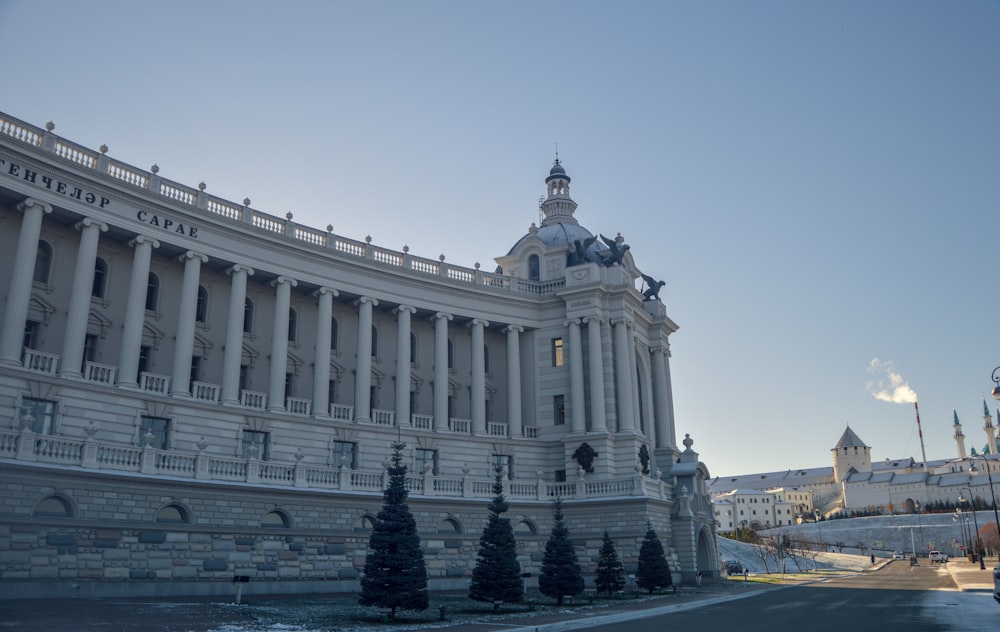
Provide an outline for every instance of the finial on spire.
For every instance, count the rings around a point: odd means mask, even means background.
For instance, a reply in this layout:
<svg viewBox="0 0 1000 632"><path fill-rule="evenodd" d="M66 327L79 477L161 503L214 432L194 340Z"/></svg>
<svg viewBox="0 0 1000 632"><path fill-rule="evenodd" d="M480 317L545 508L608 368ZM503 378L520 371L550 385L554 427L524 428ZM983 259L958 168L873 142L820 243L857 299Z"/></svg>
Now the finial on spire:
<svg viewBox="0 0 1000 632"><path fill-rule="evenodd" d="M560 164L559 157L558 146L558 142L555 142L555 165L559 165Z"/></svg>

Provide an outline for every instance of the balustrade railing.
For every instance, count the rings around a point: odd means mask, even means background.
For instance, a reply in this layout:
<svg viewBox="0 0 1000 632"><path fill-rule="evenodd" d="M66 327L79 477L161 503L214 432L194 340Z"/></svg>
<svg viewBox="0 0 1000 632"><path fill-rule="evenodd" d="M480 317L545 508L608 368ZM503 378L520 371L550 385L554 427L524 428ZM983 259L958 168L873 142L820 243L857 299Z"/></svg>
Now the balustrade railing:
<svg viewBox="0 0 1000 632"><path fill-rule="evenodd" d="M294 398L286 398L286 411L291 414L306 416L310 415L312 402L308 399Z"/></svg>
<svg viewBox="0 0 1000 632"><path fill-rule="evenodd" d="M357 257L364 257L388 266L434 276L456 283L480 286L506 292L531 295L550 295L566 284L562 279L542 283L518 279L454 265L387 249L296 224L289 218L283 218L248 208L249 200L243 205L207 194L202 185L197 189L159 177L156 168L149 172L108 157L103 151L99 153L56 136L52 131L36 127L0 112L0 136L52 154L69 163L104 174L113 179L136 188L144 189L171 201L265 232L284 235L300 243Z"/></svg>
<svg viewBox="0 0 1000 632"><path fill-rule="evenodd" d="M492 436L507 436L508 432L508 427L507 423L497 422L487 422L487 433Z"/></svg>
<svg viewBox="0 0 1000 632"><path fill-rule="evenodd" d="M55 376L60 355L47 353L27 348L25 347L23 357L23 365L25 369L36 372Z"/></svg>
<svg viewBox="0 0 1000 632"><path fill-rule="evenodd" d="M330 415L334 420L343 421L353 421L354 417L354 407L351 405L335 404L331 404L330 409Z"/></svg>
<svg viewBox="0 0 1000 632"><path fill-rule="evenodd" d="M392 426L395 424L395 412L393 411L373 409L371 412L371 419L374 424Z"/></svg>
<svg viewBox="0 0 1000 632"><path fill-rule="evenodd" d="M240 401L242 406L253 409L262 410L266 409L267 401L267 395L266 393L243 390L240 395Z"/></svg>
<svg viewBox="0 0 1000 632"><path fill-rule="evenodd" d="M195 381L192 384L192 397L197 400L212 402L220 402L221 387L219 385Z"/></svg>
<svg viewBox="0 0 1000 632"><path fill-rule="evenodd" d="M429 430L433 427L433 415L415 414L411 414L411 425L415 428Z"/></svg>
<svg viewBox="0 0 1000 632"><path fill-rule="evenodd" d="M385 470L361 470L344 467L316 467L297 457L294 461L247 459L207 454L204 450L194 453L97 442L92 438L84 439L38 434L28 429L0 429L0 459L55 464L91 471L134 473L190 478L219 483L250 483L265 486L288 486L381 493L386 483ZM502 481L506 495L514 499L546 500L553 498L592 498L637 495L656 497L668 492L658 479L631 474L625 477L557 483L519 479ZM408 477L408 489L415 495L479 498L492 497L494 480L490 472L483 471L481 476L459 475L414 474Z"/></svg>
<svg viewBox="0 0 1000 632"><path fill-rule="evenodd" d="M448 422L448 427L451 432L469 434L471 430L471 419L450 418Z"/></svg>
<svg viewBox="0 0 1000 632"><path fill-rule="evenodd" d="M117 366L99 364L94 362L87 361L84 364L83 376L85 380L106 385L114 385L116 382Z"/></svg>
<svg viewBox="0 0 1000 632"><path fill-rule="evenodd" d="M168 376L143 372L140 373L139 388L144 391L165 395L169 393L170 382L171 378Z"/></svg>

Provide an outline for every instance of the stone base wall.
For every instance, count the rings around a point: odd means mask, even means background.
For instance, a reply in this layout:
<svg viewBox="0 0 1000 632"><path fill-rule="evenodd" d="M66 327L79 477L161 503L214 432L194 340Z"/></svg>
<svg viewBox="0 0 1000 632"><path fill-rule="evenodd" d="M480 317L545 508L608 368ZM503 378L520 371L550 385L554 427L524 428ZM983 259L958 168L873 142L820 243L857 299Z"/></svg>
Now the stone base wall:
<svg viewBox="0 0 1000 632"><path fill-rule="evenodd" d="M0 510L0 594L7 598L49 595L222 595L234 593L233 575L250 576L246 594L357 591L371 532L357 526L363 516L375 517L383 503L380 495L267 488L76 472L53 468L7 467L0 463L0 492L5 500ZM670 523L667 504L641 497L598 501L564 501L563 509L590 590L603 534L607 529L629 574L634 573L639 548L648 522L653 524L668 551L678 582L682 571L670 544ZM465 590L476 562L480 535L488 517L487 502L410 496L409 505L417 523L432 589ZM516 533L520 561L529 585L535 584L553 522L551 502L512 502L507 516L515 524L535 531ZM71 516L34 515L33 509L39 501L55 492L73 502ZM190 510L190 522L156 523L157 509L173 502ZM291 518L288 528L260 527L261 515L278 508ZM441 533L442 525L459 525L459 531Z"/></svg>

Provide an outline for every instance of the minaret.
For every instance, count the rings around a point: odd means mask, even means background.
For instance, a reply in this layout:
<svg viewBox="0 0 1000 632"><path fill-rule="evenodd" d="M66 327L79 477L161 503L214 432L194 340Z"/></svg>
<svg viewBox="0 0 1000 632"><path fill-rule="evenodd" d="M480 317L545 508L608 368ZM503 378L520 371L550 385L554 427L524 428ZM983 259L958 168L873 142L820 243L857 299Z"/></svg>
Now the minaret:
<svg viewBox="0 0 1000 632"><path fill-rule="evenodd" d="M990 454L997 454L997 439L992 420L992 415L988 409L988 406L984 397L983 403L984 415L983 413L984 423L984 431L987 437L987 443ZM1000 411L998 411L998 416L1000 416Z"/></svg>
<svg viewBox="0 0 1000 632"><path fill-rule="evenodd" d="M953 407L953 420L954 436L958 449L959 459L966 459L966 449L964 443L964 435L962 431L961 425L957 416L957 412Z"/></svg>

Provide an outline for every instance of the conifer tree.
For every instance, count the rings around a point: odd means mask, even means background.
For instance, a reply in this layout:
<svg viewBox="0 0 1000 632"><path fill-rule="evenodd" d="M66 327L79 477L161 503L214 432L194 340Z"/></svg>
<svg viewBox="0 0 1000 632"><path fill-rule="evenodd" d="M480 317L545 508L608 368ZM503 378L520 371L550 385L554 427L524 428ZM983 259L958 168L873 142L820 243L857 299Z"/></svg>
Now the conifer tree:
<svg viewBox="0 0 1000 632"><path fill-rule="evenodd" d="M369 547L361 583L360 605L389 608L389 619L394 618L397 610L425 610L429 604L426 567L415 522L406 502L408 493L405 486L406 466L401 463L404 444L397 440L392 444L393 454L388 473L389 480L385 490L383 507L377 516L369 542Z"/></svg>
<svg viewBox="0 0 1000 632"><path fill-rule="evenodd" d="M606 530L603 536L596 572L595 585L598 592L604 592L610 597L616 592L623 590L625 586L625 576L623 566L619 558L613 541Z"/></svg>
<svg viewBox="0 0 1000 632"><path fill-rule="evenodd" d="M546 546L539 576L539 588L542 594L556 599L559 605L563 605L564 597L580 594L584 589L584 582L581 569L577 561L574 546L570 538L561 509L561 499L556 499L555 504L555 522Z"/></svg>
<svg viewBox="0 0 1000 632"><path fill-rule="evenodd" d="M651 524L647 523L647 531L640 547L636 577L636 585L647 590L651 594L658 588L665 588L672 585L672 579L670 569L665 557L664 549L658 537Z"/></svg>
<svg viewBox="0 0 1000 632"><path fill-rule="evenodd" d="M473 600L512 603L518 603L523 600L524 592L520 565L517 559L516 544L513 530L509 519L501 517L510 507L503 494L502 478L502 468L497 467L493 490L494 496L489 506L489 518L481 536L478 557L473 573L468 596Z"/></svg>

